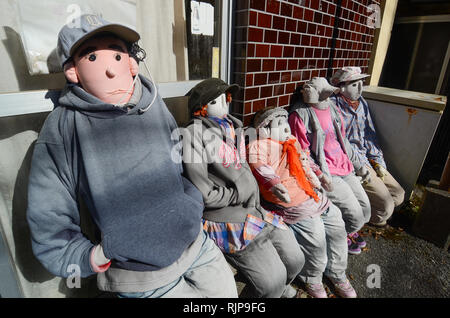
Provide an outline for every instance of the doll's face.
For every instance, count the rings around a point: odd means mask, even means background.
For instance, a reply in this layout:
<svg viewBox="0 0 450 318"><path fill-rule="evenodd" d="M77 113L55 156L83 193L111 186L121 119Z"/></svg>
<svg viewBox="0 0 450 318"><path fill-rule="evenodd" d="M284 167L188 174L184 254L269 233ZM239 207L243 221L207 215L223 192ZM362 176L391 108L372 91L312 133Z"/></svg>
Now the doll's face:
<svg viewBox="0 0 450 318"><path fill-rule="evenodd" d="M354 101L358 100L361 96L363 88L363 81L361 80L357 80L359 81L347 82L341 86L341 94L343 95L347 98L353 101Z"/></svg>
<svg viewBox="0 0 450 318"><path fill-rule="evenodd" d="M270 122L270 138L277 141L284 142L289 139L291 135L291 131L290 126L288 122L288 119L284 116L278 116Z"/></svg>
<svg viewBox="0 0 450 318"><path fill-rule="evenodd" d="M113 104L120 103L126 103L130 98L133 92L133 76L137 76L138 68L136 61L129 56L125 43L120 39L110 36L94 38L88 40L77 49L73 56L73 63L68 67L73 67L75 77L70 78L66 72L66 77L71 81L76 83L79 82L83 89L98 98L104 102Z"/></svg>
<svg viewBox="0 0 450 318"><path fill-rule="evenodd" d="M207 104L207 113L209 117L215 117L223 119L224 118L228 115L229 110L229 106L226 100L226 96L225 94L221 94L221 95Z"/></svg>

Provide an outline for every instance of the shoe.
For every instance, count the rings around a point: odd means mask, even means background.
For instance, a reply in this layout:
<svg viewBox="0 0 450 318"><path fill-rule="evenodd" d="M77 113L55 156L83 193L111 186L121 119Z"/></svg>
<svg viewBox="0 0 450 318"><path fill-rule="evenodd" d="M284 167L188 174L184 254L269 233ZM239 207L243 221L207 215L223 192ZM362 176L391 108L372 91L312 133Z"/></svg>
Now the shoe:
<svg viewBox="0 0 450 318"><path fill-rule="evenodd" d="M356 298L357 296L356 292L350 283L348 279L347 279L343 282L337 281L330 279L332 282L335 288L337 294L343 298Z"/></svg>
<svg viewBox="0 0 450 318"><path fill-rule="evenodd" d="M349 234L350 238L356 243L357 243L360 248L364 248L367 245L365 240L360 236L358 232L356 232L352 234Z"/></svg>
<svg viewBox="0 0 450 318"><path fill-rule="evenodd" d="M314 298L328 298L325 290L322 283L312 284L306 283L306 290L310 296L311 296Z"/></svg>
<svg viewBox="0 0 450 318"><path fill-rule="evenodd" d="M386 221L379 223L375 223L369 222L369 225L372 226L379 228L383 228L387 226L387 221Z"/></svg>
<svg viewBox="0 0 450 318"><path fill-rule="evenodd" d="M354 255L359 255L361 253L361 249L357 243L353 242L353 240L349 237L347 237L348 249L348 253Z"/></svg>

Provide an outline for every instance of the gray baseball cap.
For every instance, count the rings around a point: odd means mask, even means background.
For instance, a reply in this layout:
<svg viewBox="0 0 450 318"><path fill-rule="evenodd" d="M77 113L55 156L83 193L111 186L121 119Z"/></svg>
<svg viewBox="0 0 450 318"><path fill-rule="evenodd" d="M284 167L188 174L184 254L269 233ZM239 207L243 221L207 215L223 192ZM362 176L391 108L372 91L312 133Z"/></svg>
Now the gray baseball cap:
<svg viewBox="0 0 450 318"><path fill-rule="evenodd" d="M139 33L127 26L120 24L112 23L99 16L91 14L84 14L71 23L64 26L58 34L57 53L60 62L62 66L71 58L76 49L80 47L83 42L96 35L103 32L108 32L116 35L123 40L129 43L137 42L140 38Z"/></svg>

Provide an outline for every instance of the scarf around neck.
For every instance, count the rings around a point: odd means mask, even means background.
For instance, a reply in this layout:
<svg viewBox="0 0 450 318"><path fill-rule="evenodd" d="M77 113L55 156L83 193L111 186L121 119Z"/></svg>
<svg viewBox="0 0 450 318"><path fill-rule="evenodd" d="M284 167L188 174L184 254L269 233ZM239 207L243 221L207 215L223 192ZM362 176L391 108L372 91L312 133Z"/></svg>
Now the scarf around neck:
<svg viewBox="0 0 450 318"><path fill-rule="evenodd" d="M314 190L310 183L307 179L303 168L301 164L299 159L299 155L295 146L296 139L291 139L284 142L277 141L283 146L283 154L287 152L287 157L289 168L289 173L295 177L298 184L305 192L307 194L311 197L317 202L320 200L317 194Z"/></svg>
<svg viewBox="0 0 450 318"><path fill-rule="evenodd" d="M356 111L356 110L358 107L360 103L359 99L355 101L351 100L343 95L341 93L341 95L344 100L352 109Z"/></svg>

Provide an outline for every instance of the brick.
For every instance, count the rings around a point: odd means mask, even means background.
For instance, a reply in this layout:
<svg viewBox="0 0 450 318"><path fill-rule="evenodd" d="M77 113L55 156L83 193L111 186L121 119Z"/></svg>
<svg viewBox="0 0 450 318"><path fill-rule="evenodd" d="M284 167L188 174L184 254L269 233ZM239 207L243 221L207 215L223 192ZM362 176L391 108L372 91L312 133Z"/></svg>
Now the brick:
<svg viewBox="0 0 450 318"><path fill-rule="evenodd" d="M256 26L257 24L257 12L253 11L247 12L249 11L244 11L248 16L248 21L249 25L251 25Z"/></svg>
<svg viewBox="0 0 450 318"><path fill-rule="evenodd" d="M280 12L280 1L276 0L267 0L267 6L266 11L270 13L277 14L281 13ZM262 0L259 1L263 2Z"/></svg>
<svg viewBox="0 0 450 318"><path fill-rule="evenodd" d="M267 107L278 107L278 98L276 97L272 98L267 99L266 103Z"/></svg>
<svg viewBox="0 0 450 318"><path fill-rule="evenodd" d="M255 112L257 112L265 108L266 102L266 100L264 99L256 101L253 102L253 107L252 111Z"/></svg>
<svg viewBox="0 0 450 318"><path fill-rule="evenodd" d="M250 9L253 9L263 11L265 10L265 1L257 0L250 0Z"/></svg>
<svg viewBox="0 0 450 318"><path fill-rule="evenodd" d="M252 44L250 42L247 46L247 57L254 57L255 55L255 44Z"/></svg>
<svg viewBox="0 0 450 318"><path fill-rule="evenodd" d="M267 28L271 28L272 24L272 16L268 14L262 13L258 13L258 26L261 27Z"/></svg>
<svg viewBox="0 0 450 318"><path fill-rule="evenodd" d="M247 74L246 77L246 87L254 86L253 85L253 81L254 75L252 74Z"/></svg>
<svg viewBox="0 0 450 318"><path fill-rule="evenodd" d="M247 61L247 72L260 72L261 70L261 60L257 59L250 59L248 60Z"/></svg>
<svg viewBox="0 0 450 318"><path fill-rule="evenodd" d="M293 6L290 4L288 4L284 2L281 5L281 12L280 10L281 15L288 17L292 17L293 11Z"/></svg>
<svg viewBox="0 0 450 318"><path fill-rule="evenodd" d="M282 57L283 46L277 45L271 45L271 49L270 54L271 57Z"/></svg>
<svg viewBox="0 0 450 318"><path fill-rule="evenodd" d="M297 21L293 19L286 19L286 23L285 28L286 30L292 32L296 32L297 30Z"/></svg>
<svg viewBox="0 0 450 318"><path fill-rule="evenodd" d="M298 60L289 60L288 63L288 70L296 70L298 67Z"/></svg>
<svg viewBox="0 0 450 318"><path fill-rule="evenodd" d="M285 25L286 19L282 17L278 16L274 16L273 19L272 25L273 29L281 30L285 30Z"/></svg>
<svg viewBox="0 0 450 318"><path fill-rule="evenodd" d="M267 73L259 73L254 75L254 85L256 86L265 85L267 84L267 80L268 76Z"/></svg>
<svg viewBox="0 0 450 318"><path fill-rule="evenodd" d="M290 42L290 33L288 32L282 32L280 31L278 35L278 43L283 44L289 44Z"/></svg>
<svg viewBox="0 0 450 318"><path fill-rule="evenodd" d="M314 17L314 11L313 11L309 9L305 9L304 12L304 20L310 22L312 22Z"/></svg>
<svg viewBox="0 0 450 318"><path fill-rule="evenodd" d="M301 20L302 18L303 20L304 9L301 7L299 7L295 6L293 10L293 18Z"/></svg>
<svg viewBox="0 0 450 318"><path fill-rule="evenodd" d="M263 86L262 88L261 86L260 97L263 98L272 97L273 91L273 86Z"/></svg>
<svg viewBox="0 0 450 318"><path fill-rule="evenodd" d="M284 49L283 53L283 57L288 57L286 58L293 57L294 57L294 47L292 46L285 46Z"/></svg>
<svg viewBox="0 0 450 318"><path fill-rule="evenodd" d="M263 34L264 30L257 28L250 27L248 31L248 41L251 42L262 42L263 40Z"/></svg>
<svg viewBox="0 0 450 318"><path fill-rule="evenodd" d="M270 45L266 44L256 44L255 51L255 57L269 57L270 53Z"/></svg>
<svg viewBox="0 0 450 318"><path fill-rule="evenodd" d="M308 23L307 23L303 21L299 21L297 27L297 32L302 33L306 33L307 31Z"/></svg>
<svg viewBox="0 0 450 318"><path fill-rule="evenodd" d="M290 82L291 80L291 72L284 72L282 73L281 74L281 80L280 78L281 83L283 83Z"/></svg>
<svg viewBox="0 0 450 318"><path fill-rule="evenodd" d="M245 90L245 99L246 101L251 100L258 99L259 97L259 87L255 87L257 88L249 88Z"/></svg>
<svg viewBox="0 0 450 318"><path fill-rule="evenodd" d="M264 42L269 43L277 43L278 41L278 31L270 30L265 30L264 33Z"/></svg>
<svg viewBox="0 0 450 318"><path fill-rule="evenodd" d="M264 59L263 62L262 71L266 72L270 71L274 71L275 69L275 60L273 59Z"/></svg>
<svg viewBox="0 0 450 318"><path fill-rule="evenodd" d="M275 85L273 91L273 96L284 95L285 91L285 85L283 84L281 85Z"/></svg>
<svg viewBox="0 0 450 318"><path fill-rule="evenodd" d="M301 41L301 45L304 46L309 46L311 42L311 37L308 35L302 35Z"/></svg>
<svg viewBox="0 0 450 318"><path fill-rule="evenodd" d="M279 107L285 106L289 105L290 96L288 95L283 96L279 97Z"/></svg>
<svg viewBox="0 0 450 318"><path fill-rule="evenodd" d="M276 62L276 70L278 71L282 71L287 69L287 60L285 59L278 59Z"/></svg>
<svg viewBox="0 0 450 318"><path fill-rule="evenodd" d="M281 77L281 73L277 72L278 73L269 73L268 79L268 83L271 84L275 84L280 82Z"/></svg>
<svg viewBox="0 0 450 318"><path fill-rule="evenodd" d="M290 44L293 45L299 45L300 43L301 35L297 33L291 33Z"/></svg>

